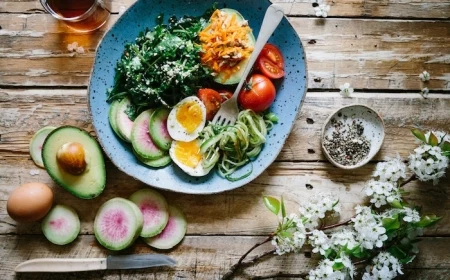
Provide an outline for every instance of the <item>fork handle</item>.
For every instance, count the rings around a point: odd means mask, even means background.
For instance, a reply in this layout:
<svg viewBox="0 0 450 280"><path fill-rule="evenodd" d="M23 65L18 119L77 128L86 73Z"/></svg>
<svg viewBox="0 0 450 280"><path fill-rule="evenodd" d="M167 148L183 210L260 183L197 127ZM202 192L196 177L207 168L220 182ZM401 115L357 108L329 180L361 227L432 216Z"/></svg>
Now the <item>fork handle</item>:
<svg viewBox="0 0 450 280"><path fill-rule="evenodd" d="M237 98L238 94L240 91L245 81L255 62L263 48L266 43L279 24L284 15L284 11L282 7L276 4L272 4L267 9L255 44L254 49L249 59L239 83L234 93L232 98Z"/></svg>

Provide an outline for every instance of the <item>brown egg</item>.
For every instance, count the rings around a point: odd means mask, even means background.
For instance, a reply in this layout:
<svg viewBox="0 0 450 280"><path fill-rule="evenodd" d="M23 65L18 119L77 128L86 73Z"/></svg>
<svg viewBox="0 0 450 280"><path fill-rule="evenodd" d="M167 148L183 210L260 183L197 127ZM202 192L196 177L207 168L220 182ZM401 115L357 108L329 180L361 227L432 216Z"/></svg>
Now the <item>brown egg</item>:
<svg viewBox="0 0 450 280"><path fill-rule="evenodd" d="M30 222L37 221L44 217L52 207L53 201L53 192L46 184L35 182L27 183L15 189L10 195L7 202L7 212L11 218L19 222Z"/></svg>

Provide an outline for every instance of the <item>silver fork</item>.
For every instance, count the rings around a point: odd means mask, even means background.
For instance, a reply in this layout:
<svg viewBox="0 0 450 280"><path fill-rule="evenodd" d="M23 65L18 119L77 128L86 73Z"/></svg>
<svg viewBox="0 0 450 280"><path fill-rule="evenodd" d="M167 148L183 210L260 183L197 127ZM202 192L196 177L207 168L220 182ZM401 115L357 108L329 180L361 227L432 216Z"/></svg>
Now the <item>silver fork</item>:
<svg viewBox="0 0 450 280"><path fill-rule="evenodd" d="M268 8L265 14L254 48L238 85L232 97L228 100L221 104L221 107L213 119L211 123L225 126L234 124L236 122L239 111L237 103L237 98L241 89L259 54L266 43L280 22L284 15L284 12L282 7L276 4L271 4Z"/></svg>

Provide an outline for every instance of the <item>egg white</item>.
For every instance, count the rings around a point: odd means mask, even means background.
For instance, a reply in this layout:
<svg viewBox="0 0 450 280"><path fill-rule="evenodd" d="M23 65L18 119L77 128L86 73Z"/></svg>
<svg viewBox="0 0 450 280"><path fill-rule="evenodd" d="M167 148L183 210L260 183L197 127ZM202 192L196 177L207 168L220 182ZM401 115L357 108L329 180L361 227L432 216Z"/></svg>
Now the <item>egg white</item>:
<svg viewBox="0 0 450 280"><path fill-rule="evenodd" d="M175 164L181 168L184 172L191 176L193 176L198 177L207 175L211 170L214 167L212 166L209 168L205 169L202 165L202 160L200 160L198 164L193 168L184 164L177 159L175 154L175 150L177 145L179 141L173 140L175 141L172 141L171 147L169 150L169 154ZM197 140L200 147L200 140Z"/></svg>
<svg viewBox="0 0 450 280"><path fill-rule="evenodd" d="M191 96L182 100L173 108L169 114L167 121L167 126L169 134L174 140L180 141L189 142L197 138L204 127L206 122L206 107L200 99L195 96ZM185 128L179 123L176 117L177 113L179 109L183 104L187 102L191 102L192 101L198 103L201 109L202 113L202 121L196 129L191 133L187 132Z"/></svg>

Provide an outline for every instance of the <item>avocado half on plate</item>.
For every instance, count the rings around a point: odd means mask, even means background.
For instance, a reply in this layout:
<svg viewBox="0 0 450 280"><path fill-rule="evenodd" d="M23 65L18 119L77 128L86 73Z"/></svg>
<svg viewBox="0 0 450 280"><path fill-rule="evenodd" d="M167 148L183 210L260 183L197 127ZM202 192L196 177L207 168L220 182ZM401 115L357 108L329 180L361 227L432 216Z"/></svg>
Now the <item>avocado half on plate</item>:
<svg viewBox="0 0 450 280"><path fill-rule="evenodd" d="M52 131L45 140L42 149L42 157L45 168L52 179L60 186L79 198L88 199L95 198L104 190L106 182L106 170L103 155L100 147L96 140L84 130L73 126L62 126Z"/></svg>

